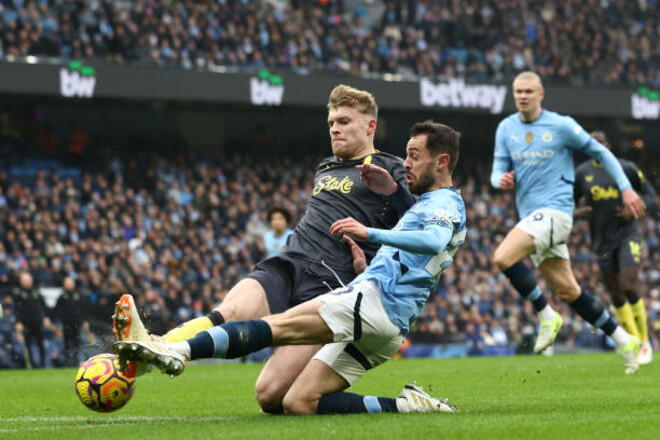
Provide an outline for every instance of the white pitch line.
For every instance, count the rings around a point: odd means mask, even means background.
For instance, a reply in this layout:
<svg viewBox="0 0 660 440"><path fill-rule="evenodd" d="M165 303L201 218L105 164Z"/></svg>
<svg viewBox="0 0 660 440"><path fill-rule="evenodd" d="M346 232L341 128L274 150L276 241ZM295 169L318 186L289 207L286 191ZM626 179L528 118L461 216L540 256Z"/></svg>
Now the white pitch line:
<svg viewBox="0 0 660 440"><path fill-rule="evenodd" d="M187 422L224 422L239 419L235 416L180 417L175 417L159 416L155 417L145 416L133 416L102 418L93 418L81 416L41 416L39 417L31 416L20 417L0 418L0 423L4 422L9 423L60 422L85 422L92 426L125 424L136 423Z"/></svg>

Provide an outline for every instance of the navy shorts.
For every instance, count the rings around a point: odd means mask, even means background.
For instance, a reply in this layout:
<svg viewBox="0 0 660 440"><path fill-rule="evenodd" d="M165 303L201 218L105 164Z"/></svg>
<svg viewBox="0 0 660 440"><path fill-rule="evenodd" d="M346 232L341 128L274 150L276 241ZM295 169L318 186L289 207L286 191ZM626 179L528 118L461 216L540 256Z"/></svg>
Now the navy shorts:
<svg viewBox="0 0 660 440"><path fill-rule="evenodd" d="M342 286L331 270L319 263L312 262L284 254L280 254L259 262L247 277L258 281L266 292L271 314L282 313L290 308ZM355 274L337 273L345 284L354 278Z"/></svg>
<svg viewBox="0 0 660 440"><path fill-rule="evenodd" d="M639 234L631 234L619 241L618 246L600 255L598 259L598 264L603 275L614 274L618 274L621 267L639 267L641 263L641 256L644 242Z"/></svg>

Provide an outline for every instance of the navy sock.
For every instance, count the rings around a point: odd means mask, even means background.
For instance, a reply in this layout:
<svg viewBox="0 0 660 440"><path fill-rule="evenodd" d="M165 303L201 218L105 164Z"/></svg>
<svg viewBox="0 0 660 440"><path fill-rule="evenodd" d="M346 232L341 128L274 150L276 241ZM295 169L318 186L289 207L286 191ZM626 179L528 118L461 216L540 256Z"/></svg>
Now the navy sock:
<svg viewBox="0 0 660 440"><path fill-rule="evenodd" d="M590 323L597 328L601 328L607 335L611 335L615 330L617 326L602 304L589 294L582 292L580 296L573 302L569 304L584 320Z"/></svg>
<svg viewBox="0 0 660 440"><path fill-rule="evenodd" d="M198 359L209 358L213 357L214 349L214 342L212 336L206 331L204 331L199 333L192 338L187 340L188 344L190 345L191 351L191 360Z"/></svg>
<svg viewBox="0 0 660 440"><path fill-rule="evenodd" d="M539 312L547 306L547 302L541 291L538 287L534 279L533 274L530 269L522 262L518 262L502 272L509 278L509 279L514 288L526 299L531 301L536 312Z"/></svg>
<svg viewBox="0 0 660 440"><path fill-rule="evenodd" d="M368 413L397 412L396 399L390 398L367 396L344 392L340 392L322 396L318 403L317 414L345 414Z"/></svg>
<svg viewBox="0 0 660 440"><path fill-rule="evenodd" d="M221 326L213 327L199 334L188 341L191 347L191 359L208 358L212 357L230 359L241 357L271 345L272 341L272 332L270 327L264 320L253 320L249 321L239 321L226 323Z"/></svg>

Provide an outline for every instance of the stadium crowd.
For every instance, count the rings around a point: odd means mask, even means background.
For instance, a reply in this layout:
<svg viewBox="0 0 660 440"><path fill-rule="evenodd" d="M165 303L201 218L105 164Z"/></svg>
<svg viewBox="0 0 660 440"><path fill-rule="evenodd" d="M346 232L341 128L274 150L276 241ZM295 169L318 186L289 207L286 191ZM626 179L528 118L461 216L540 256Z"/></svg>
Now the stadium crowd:
<svg viewBox="0 0 660 440"><path fill-rule="evenodd" d="M342 0L204 0L73 1L55 0L0 0L0 57L38 55L80 60L103 60L112 62L181 67L186 69L231 66L256 69L275 68L305 73L315 70L329 70L356 74L389 73L460 77L476 81L508 79L521 70L534 70L547 80L569 81L578 84L591 83L660 86L660 6L658 0L569 0L561 1L429 0L381 1L382 15L374 17L363 7L346 8Z"/></svg>
<svg viewBox="0 0 660 440"><path fill-rule="evenodd" d="M151 331L159 334L192 317L203 316L224 298L228 289L266 255L262 238L267 230L266 214L273 205L286 208L297 222L304 212L318 159L254 159L239 154L213 164L188 153L167 156L144 152L110 160L106 170L82 172L79 179L61 176L55 168L42 170L29 180L11 179L6 161L0 174L0 296L5 316L0 319L0 367L75 365L113 340L110 330L114 303L123 292L134 293ZM505 347L512 351L528 352L533 344L537 323L529 302L523 302L490 260L495 246L517 220L511 193L493 191L486 180L491 168L487 160L463 157L455 174L466 203L469 233L465 246L456 254L455 263L444 272L438 291L423 312L410 336L410 342L468 346L470 354L480 354L490 347ZM641 295L646 298L651 323L660 321L660 222L650 216L641 221L645 243ZM576 223L570 245L576 276L584 289L610 302L598 279L598 267L590 253L587 223ZM576 316L569 307L551 299L553 306L563 314L566 324L558 342L569 347L603 348L607 341ZM64 294L48 303L48 288L63 288ZM548 286L539 280L540 286L551 298Z"/></svg>

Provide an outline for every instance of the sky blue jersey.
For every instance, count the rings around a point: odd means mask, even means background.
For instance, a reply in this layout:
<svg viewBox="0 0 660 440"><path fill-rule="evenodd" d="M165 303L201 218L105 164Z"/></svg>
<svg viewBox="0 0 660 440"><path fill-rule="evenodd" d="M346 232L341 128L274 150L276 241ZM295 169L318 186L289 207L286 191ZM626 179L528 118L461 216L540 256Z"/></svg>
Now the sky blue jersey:
<svg viewBox="0 0 660 440"><path fill-rule="evenodd" d="M292 234L293 230L288 227L279 238L275 236L275 232L271 229L266 232L263 237L263 240L266 251L267 257L271 257L277 255L280 251L286 244L288 237Z"/></svg>
<svg viewBox="0 0 660 440"><path fill-rule="evenodd" d="M496 133L493 169L491 176L491 183L495 188L499 188L499 180L503 174L513 169L515 174L517 208L520 218L524 218L537 208L552 208L572 216L574 208L573 188L574 184L574 174L573 151L580 151L596 159L614 177L621 192L632 187L619 162L607 148L593 139L573 118L543 109L538 118L530 123L522 122L519 113L515 113L502 120L498 126Z"/></svg>
<svg viewBox="0 0 660 440"><path fill-rule="evenodd" d="M410 325L420 314L431 290L437 286L441 273L452 263L454 255L458 248L465 240L467 230L466 225L465 205L458 189L451 187L446 187L420 195L419 200L402 217L392 230L368 228L367 240L383 244L366 270L350 284L355 284L362 280L376 280L380 285L381 297L384 308L393 323L399 327L403 335L407 334Z"/></svg>

